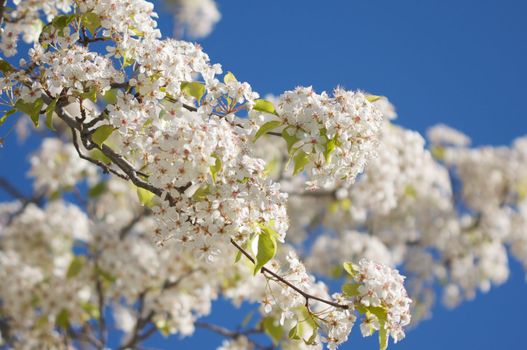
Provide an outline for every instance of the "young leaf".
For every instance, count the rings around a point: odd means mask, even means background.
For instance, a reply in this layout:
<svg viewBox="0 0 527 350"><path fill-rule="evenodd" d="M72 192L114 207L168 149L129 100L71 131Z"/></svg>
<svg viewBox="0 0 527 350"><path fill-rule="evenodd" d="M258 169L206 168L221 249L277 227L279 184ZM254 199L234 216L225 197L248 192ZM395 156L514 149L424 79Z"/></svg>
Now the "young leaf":
<svg viewBox="0 0 527 350"><path fill-rule="evenodd" d="M94 132L92 136L92 138L93 142L97 144L101 148L103 144L107 139L113 132L115 130L113 126L109 125L100 125Z"/></svg>
<svg viewBox="0 0 527 350"><path fill-rule="evenodd" d="M155 194L143 188L137 187L137 194L141 205L148 207L152 207L155 204L154 201Z"/></svg>
<svg viewBox="0 0 527 350"><path fill-rule="evenodd" d="M112 161L107 157L98 149L94 149L89 152L91 158L102 162L107 165L112 164Z"/></svg>
<svg viewBox="0 0 527 350"><path fill-rule="evenodd" d="M89 320L91 318L98 320L100 317L100 315L98 307L92 303L88 302L82 302L80 305L83 311L85 311Z"/></svg>
<svg viewBox="0 0 527 350"><path fill-rule="evenodd" d="M299 329L299 325L298 323L292 328L291 328L288 334L289 339L296 340L300 340Z"/></svg>
<svg viewBox="0 0 527 350"><path fill-rule="evenodd" d="M241 260L242 255L241 251L238 250L236 254L234 263L236 263Z"/></svg>
<svg viewBox="0 0 527 350"><path fill-rule="evenodd" d="M290 154L293 147L295 143L297 143L300 139L296 137L296 135L295 134L291 135L289 135L285 128L282 132L282 136L285 141L286 141L287 145L287 149L289 154Z"/></svg>
<svg viewBox="0 0 527 350"><path fill-rule="evenodd" d="M380 322L379 337L379 342L380 350L386 350L388 346L388 338L387 329L385 328L385 324L384 322Z"/></svg>
<svg viewBox="0 0 527 350"><path fill-rule="evenodd" d="M255 104L253 108L253 110L261 112L269 113L270 114L277 115L276 109L272 103L272 102L262 99L257 99L259 100L255 100Z"/></svg>
<svg viewBox="0 0 527 350"><path fill-rule="evenodd" d="M95 87L87 91L82 93L81 96L82 98L91 100L92 102L96 103L97 101L97 91Z"/></svg>
<svg viewBox="0 0 527 350"><path fill-rule="evenodd" d="M385 325L387 320L387 312L384 308L380 307L374 307L370 306L369 308L368 306L368 311L375 315L377 318L380 326L379 329L379 340L380 350L386 350L388 345L388 336L387 329L385 329Z"/></svg>
<svg viewBox="0 0 527 350"><path fill-rule="evenodd" d="M258 249L256 257L256 262L253 273L256 275L265 264L275 256L277 247L276 243L276 239L271 230L267 229L263 229L258 238Z"/></svg>
<svg viewBox="0 0 527 350"><path fill-rule="evenodd" d="M354 277L357 272L357 268L355 267L353 263L349 262L344 262L343 265L344 270L352 277Z"/></svg>
<svg viewBox="0 0 527 350"><path fill-rule="evenodd" d="M72 260L69 266L67 271L66 276L68 279L73 278L79 274L81 270L85 263L85 257L83 256L75 256Z"/></svg>
<svg viewBox="0 0 527 350"><path fill-rule="evenodd" d="M55 320L55 324L59 327L60 327L64 329L68 329L69 327L69 313L67 309L62 309L57 315Z"/></svg>
<svg viewBox="0 0 527 350"><path fill-rule="evenodd" d="M283 336L284 331L282 327L281 327L277 321L276 324L274 318L270 317L267 317L263 319L262 324L264 330L271 338L273 342L273 344L277 345L279 343Z"/></svg>
<svg viewBox="0 0 527 350"><path fill-rule="evenodd" d="M99 277L100 276L103 280L105 282L108 284L110 284L114 283L117 279L117 278L106 271L101 269L102 268L97 267L95 270L95 271Z"/></svg>
<svg viewBox="0 0 527 350"><path fill-rule="evenodd" d="M43 104L43 100L40 98L32 102L27 103L20 99L16 102L15 106L19 111L28 115L31 119L36 127L38 128L39 124L39 117Z"/></svg>
<svg viewBox="0 0 527 350"><path fill-rule="evenodd" d="M324 155L326 162L329 163L331 158L330 159L331 153L335 150L336 146L336 142L335 139L331 139L329 140L328 140L325 146Z"/></svg>
<svg viewBox="0 0 527 350"><path fill-rule="evenodd" d="M305 167L309 162L308 156L307 155L304 151L300 150L299 150L293 158L294 164L294 170L293 175L296 175L303 171Z"/></svg>
<svg viewBox="0 0 527 350"><path fill-rule="evenodd" d="M182 82L181 85L181 90L186 94L195 98L199 104L201 100L206 91L206 89L205 85L199 82L195 82L193 81L191 82Z"/></svg>
<svg viewBox="0 0 527 350"><path fill-rule="evenodd" d="M9 116L17 112L17 110L16 109L12 109L8 111L1 117L0 118L0 126L4 125L3 124Z"/></svg>
<svg viewBox="0 0 527 350"><path fill-rule="evenodd" d="M196 190L192 196L193 199L198 200L202 200L206 198L210 193L210 189L209 185L205 185L205 186L200 187Z"/></svg>
<svg viewBox="0 0 527 350"><path fill-rule="evenodd" d="M117 93L118 89L110 89L106 91L102 98L103 98L104 102L108 104L116 104L117 102Z"/></svg>
<svg viewBox="0 0 527 350"><path fill-rule="evenodd" d="M91 198L95 198L99 196L105 192L107 188L107 183L104 181L102 181L90 188L88 192L88 196Z"/></svg>
<svg viewBox="0 0 527 350"><path fill-rule="evenodd" d="M236 82L237 80L233 73L229 71L229 72L226 73L224 77L224 83L227 84L230 82Z"/></svg>
<svg viewBox="0 0 527 350"><path fill-rule="evenodd" d="M4 74L8 72L10 72L15 70L11 65L10 63L2 59L0 59L0 71Z"/></svg>
<svg viewBox="0 0 527 350"><path fill-rule="evenodd" d="M344 284L342 287L342 291L345 296L350 297L355 297L359 295L360 294L358 290L358 289L360 285L358 284Z"/></svg>
<svg viewBox="0 0 527 350"><path fill-rule="evenodd" d="M46 127L47 127L51 130L55 130L53 126L53 122L52 120L54 111L56 107L57 101L57 99L53 99L47 107L45 113L46 117L45 122Z"/></svg>
<svg viewBox="0 0 527 350"><path fill-rule="evenodd" d="M101 21L98 15L93 12L88 12L83 15L82 20L87 29L93 34L95 34L95 32L101 25Z"/></svg>
<svg viewBox="0 0 527 350"><path fill-rule="evenodd" d="M254 138L254 142L255 141L260 137L264 135L274 129L282 125L282 122L277 120L273 120L268 122L267 122L262 125L257 132Z"/></svg>
<svg viewBox="0 0 527 350"><path fill-rule="evenodd" d="M170 327L166 320L158 320L154 322L156 327L164 337L166 337L170 335Z"/></svg>
<svg viewBox="0 0 527 350"><path fill-rule="evenodd" d="M214 182L216 182L217 173L222 169L222 162L220 158L218 156L214 155L213 156L215 159L215 164L212 166L210 166L210 170L213 181Z"/></svg>
<svg viewBox="0 0 527 350"><path fill-rule="evenodd" d="M367 95L366 98L368 101L372 103L382 98L383 98L383 96L371 95Z"/></svg>

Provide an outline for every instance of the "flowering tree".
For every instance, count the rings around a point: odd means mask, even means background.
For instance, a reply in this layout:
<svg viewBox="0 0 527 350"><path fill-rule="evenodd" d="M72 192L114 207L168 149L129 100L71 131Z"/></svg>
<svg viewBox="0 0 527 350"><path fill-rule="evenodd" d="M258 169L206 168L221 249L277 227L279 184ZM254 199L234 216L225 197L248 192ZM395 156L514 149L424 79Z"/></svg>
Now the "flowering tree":
<svg viewBox="0 0 527 350"><path fill-rule="evenodd" d="M12 9L1 1L1 130L25 132L28 122L35 127L30 137L43 137L40 149L32 155L30 176L34 177L34 195L27 197L2 178L0 185L14 200L0 205L0 344L7 348L30 349L106 348L113 328L123 331L120 349L137 348L154 333L190 336L198 326L226 336L219 349L321 349L325 343L332 350L345 341L356 322L365 337L378 332L380 348L385 350L391 337L395 342L404 338L404 327L429 315L437 284L442 286L445 305L453 306L508 279L507 247L527 267L527 139L516 140L512 147L469 148L470 140L460 132L441 125L429 130L430 150L418 133L394 125L395 111L386 98L340 88L319 94L307 86L264 99L215 63L194 43L161 38L152 4L144 0L70 0L52 1L16 0ZM212 1L177 1L174 5L177 32L196 37L206 35L220 16ZM211 311L211 302L221 296L237 305L253 302L260 315L233 330L199 321ZM315 276L336 279L343 288L332 292ZM31 45L16 49L20 36ZM400 267L407 276L406 281L394 267ZM268 335L264 344L258 334Z"/></svg>

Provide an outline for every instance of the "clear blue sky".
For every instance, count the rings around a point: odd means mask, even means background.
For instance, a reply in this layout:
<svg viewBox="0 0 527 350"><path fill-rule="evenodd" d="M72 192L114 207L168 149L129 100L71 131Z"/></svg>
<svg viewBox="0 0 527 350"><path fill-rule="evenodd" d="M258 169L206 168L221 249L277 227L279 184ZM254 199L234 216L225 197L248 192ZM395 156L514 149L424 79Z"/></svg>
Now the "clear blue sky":
<svg viewBox="0 0 527 350"><path fill-rule="evenodd" d="M278 94L299 85L313 85L317 91L330 90L338 84L353 90L358 88L389 97L396 106L399 114L398 124L421 132L438 122L450 124L471 136L475 144L509 144L514 138L527 134L527 115L525 105L527 101L527 2L522 0L443 0L439 1L409 0L315 0L234 1L219 0L222 17L213 34L200 42L213 61L234 72L238 79L249 81L257 92ZM524 349L525 316L527 312L527 286L524 273L517 262L512 261L511 279L506 283L452 311L436 306L432 319L409 331L405 340L390 349L465 350ZM12 136L0 152L0 176L6 176L22 187L26 185L27 151L35 146L34 141L20 148ZM164 349L213 349L221 342L221 338L206 331L198 331L195 337L180 342L174 340L169 347L157 337L149 344ZM225 302L215 303L211 321L232 327L243 320L244 315ZM377 349L377 338L362 339L356 328L350 341L340 349ZM166 35L171 33L172 24L169 16L162 14L160 25Z"/></svg>

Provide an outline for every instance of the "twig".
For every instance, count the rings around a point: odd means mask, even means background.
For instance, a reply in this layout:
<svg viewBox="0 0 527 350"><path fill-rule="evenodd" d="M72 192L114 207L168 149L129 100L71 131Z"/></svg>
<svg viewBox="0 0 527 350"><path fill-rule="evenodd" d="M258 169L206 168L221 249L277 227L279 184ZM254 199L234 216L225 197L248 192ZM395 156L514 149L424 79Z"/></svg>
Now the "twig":
<svg viewBox="0 0 527 350"><path fill-rule="evenodd" d="M235 339L241 336L245 336L249 334L262 333L262 329L251 329L244 331L233 331L215 324L200 321L196 321L194 326L201 328L209 330L225 337ZM269 350L275 348L272 346L265 346L258 343L251 339L247 338L256 348L263 350Z"/></svg>
<svg viewBox="0 0 527 350"><path fill-rule="evenodd" d="M297 287L274 272L264 266L261 268L260 272L264 274L266 273L274 277L275 279L291 288L297 292L301 295L306 299L306 305L310 299L312 299L324 303L328 305L343 309L349 309L349 305L340 304L332 301L326 300L316 296L310 294ZM254 258L231 238L231 243L246 257L254 264L255 264Z"/></svg>
<svg viewBox="0 0 527 350"><path fill-rule="evenodd" d="M0 0L0 28L3 24L4 20L4 14L5 6L7 2L7 0Z"/></svg>
<svg viewBox="0 0 527 350"><path fill-rule="evenodd" d="M131 231L134 226L146 215L147 211L144 209L142 209L141 212L134 216L127 225L124 226L120 231L119 237L121 240L125 238Z"/></svg>
<svg viewBox="0 0 527 350"><path fill-rule="evenodd" d="M4 189L5 191L13 197L22 201L29 201L30 199L24 195L19 191L12 185L10 184L8 180L2 177L0 177L0 188Z"/></svg>

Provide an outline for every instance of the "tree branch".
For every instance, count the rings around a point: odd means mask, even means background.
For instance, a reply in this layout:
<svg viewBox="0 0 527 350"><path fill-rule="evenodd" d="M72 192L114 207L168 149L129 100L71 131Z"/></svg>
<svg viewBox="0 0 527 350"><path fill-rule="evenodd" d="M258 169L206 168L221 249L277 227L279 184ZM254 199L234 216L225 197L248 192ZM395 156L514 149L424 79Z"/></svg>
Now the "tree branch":
<svg viewBox="0 0 527 350"><path fill-rule="evenodd" d="M0 188L4 189L5 191L13 197L21 201L30 201L30 199L24 195L19 191L6 179L2 177L0 177Z"/></svg>
<svg viewBox="0 0 527 350"><path fill-rule="evenodd" d="M349 305L340 304L332 301L326 300L316 296L310 294L297 287L274 272L265 267L261 268L260 272L265 275L266 273L274 277L275 279L291 288L301 295L306 299L306 303L307 305L310 299L318 301L326 304L331 306L343 309L349 309ZM231 238L231 243L246 257L254 264L256 263L253 257L232 239Z"/></svg>
<svg viewBox="0 0 527 350"><path fill-rule="evenodd" d="M7 3L7 0L0 0L0 28L3 24L4 20L4 13L5 7Z"/></svg>
<svg viewBox="0 0 527 350"><path fill-rule="evenodd" d="M208 323L206 322L196 321L195 324L196 327L206 329L216 333L225 337L235 339L241 336L246 336L250 334L262 333L262 330L256 328L243 331L233 331L215 324ZM266 347L256 342L251 339L247 339L257 348L263 350L269 350L275 348L271 345Z"/></svg>

